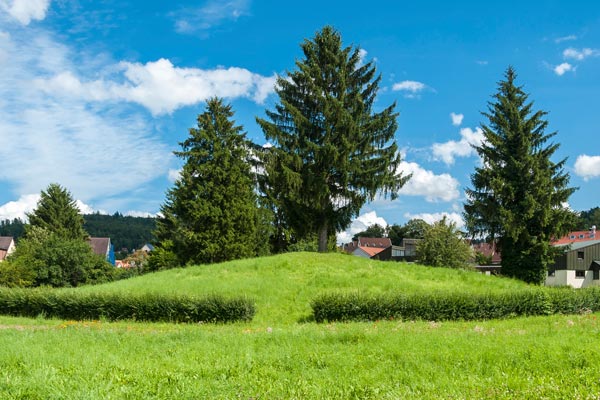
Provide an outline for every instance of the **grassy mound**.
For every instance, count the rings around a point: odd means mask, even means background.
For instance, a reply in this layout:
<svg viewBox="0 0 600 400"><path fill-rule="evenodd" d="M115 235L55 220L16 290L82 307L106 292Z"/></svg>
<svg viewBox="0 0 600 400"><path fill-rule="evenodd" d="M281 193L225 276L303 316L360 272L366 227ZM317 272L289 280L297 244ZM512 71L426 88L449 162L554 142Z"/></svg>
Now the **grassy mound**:
<svg viewBox="0 0 600 400"><path fill-rule="evenodd" d="M475 294L524 290L528 288L526 284L514 280L483 275L476 272L425 267L413 264L377 261L341 254L292 253L281 255L169 270L103 285L84 287L70 290L87 292L132 293L152 293L196 296L214 294L230 297L244 296L255 300L257 310L254 320L257 324L290 324L309 317L312 313L310 306L312 300L324 292L336 290L365 292L376 295L389 292L411 294L439 292L454 292Z"/></svg>

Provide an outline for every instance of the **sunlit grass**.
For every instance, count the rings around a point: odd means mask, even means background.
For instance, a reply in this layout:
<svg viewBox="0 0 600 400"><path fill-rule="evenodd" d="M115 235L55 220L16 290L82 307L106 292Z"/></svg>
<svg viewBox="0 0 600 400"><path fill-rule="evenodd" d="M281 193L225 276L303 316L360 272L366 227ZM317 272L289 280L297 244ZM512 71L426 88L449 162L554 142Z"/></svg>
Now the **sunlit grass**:
<svg viewBox="0 0 600 400"><path fill-rule="evenodd" d="M235 261L214 265L205 265L165 271L105 285L76 289L88 291L149 292L172 293L192 295L202 295L208 293L216 293L228 296L246 295L256 301L257 313L254 319L258 324L267 323L274 325L297 323L311 314L310 301L323 291L342 290L355 290L373 293L390 292L449 291L474 292L487 291L518 290L526 288L525 284L515 280L484 275L470 271L425 267L413 264L377 261L339 254L293 253L277 256Z"/></svg>

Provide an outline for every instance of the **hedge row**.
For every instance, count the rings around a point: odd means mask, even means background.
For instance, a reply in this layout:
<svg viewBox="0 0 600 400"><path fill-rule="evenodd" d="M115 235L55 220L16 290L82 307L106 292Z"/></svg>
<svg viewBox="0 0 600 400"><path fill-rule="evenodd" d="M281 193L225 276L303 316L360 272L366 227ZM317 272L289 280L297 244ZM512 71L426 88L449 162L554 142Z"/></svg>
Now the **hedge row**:
<svg viewBox="0 0 600 400"><path fill-rule="evenodd" d="M405 295L401 294L391 295L370 295L358 293L335 293L323 294L312 301L311 305L314 317L317 322L330 321L370 321L388 319L442 321L443 320L473 320L496 319L517 316L549 315L556 313L568 314L600 310L600 289L596 288L574 290L574 289L556 289L540 288L520 291L512 291L481 294L457 293L438 293Z"/></svg>
<svg viewBox="0 0 600 400"><path fill-rule="evenodd" d="M36 317L40 315L73 320L90 320L104 318L111 320L120 320L127 319L152 322L158 321L181 322L212 322L221 323L237 321L248 321L252 319L255 313L255 306L253 301L243 298L226 299L219 296L210 296L202 298L197 298L178 296L168 296L156 294L126 295L103 293L82 293L70 291L58 291L54 289L18 289L0 288L0 314L19 316Z"/></svg>

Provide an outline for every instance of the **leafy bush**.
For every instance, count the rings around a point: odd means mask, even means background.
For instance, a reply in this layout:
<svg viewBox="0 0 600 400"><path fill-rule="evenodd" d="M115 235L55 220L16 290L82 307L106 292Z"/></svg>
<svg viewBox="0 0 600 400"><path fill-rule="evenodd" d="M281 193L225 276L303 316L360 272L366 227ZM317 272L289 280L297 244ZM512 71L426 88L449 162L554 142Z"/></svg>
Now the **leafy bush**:
<svg viewBox="0 0 600 400"><path fill-rule="evenodd" d="M0 266L0 282L10 286L39 286L44 285L56 287L73 286L107 282L113 279L114 267L102 257L94 254L89 244L82 239L74 239L61 236L44 228L31 225L26 238L21 239L14 253L9 257L7 266Z"/></svg>
<svg viewBox="0 0 600 400"><path fill-rule="evenodd" d="M80 320L86 320L104 318L111 320L131 319L141 321L198 322L216 322L220 323L238 321L250 321L256 312L254 302L244 298L226 299L217 295L197 298L178 296L168 296L155 294L127 295L103 293L82 293L70 291L58 291L46 288L26 289L16 289L0 288L0 314L33 317L40 315L65 319Z"/></svg>
<svg viewBox="0 0 600 400"><path fill-rule="evenodd" d="M328 321L370 321L384 319L423 320L439 321L444 320L479 320L504 318L516 316L549 315L555 313L579 313L587 310L594 311L600 310L600 289L589 289L577 290L561 289L549 290L540 288L520 291L511 291L481 294L457 293L441 293L405 295L401 294L373 295L358 293L334 293L324 294L311 301L314 319L319 322Z"/></svg>
<svg viewBox="0 0 600 400"><path fill-rule="evenodd" d="M469 260L473 258L472 251L470 247L464 239L461 232L457 228L455 223L447 220L445 216L443 219L435 223L426 230L423 238L417 245L416 251L419 262L427 266L455 268L467 268Z"/></svg>

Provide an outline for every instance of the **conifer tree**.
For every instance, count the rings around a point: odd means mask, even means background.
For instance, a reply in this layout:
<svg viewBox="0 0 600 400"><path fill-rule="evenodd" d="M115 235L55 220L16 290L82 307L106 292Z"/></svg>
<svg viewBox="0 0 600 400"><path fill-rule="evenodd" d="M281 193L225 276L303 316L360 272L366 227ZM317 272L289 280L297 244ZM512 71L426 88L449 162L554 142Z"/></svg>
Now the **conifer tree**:
<svg viewBox="0 0 600 400"><path fill-rule="evenodd" d="M400 157L393 139L397 128L395 103L375 113L373 105L379 87L380 79L372 62L363 63L362 54L359 48L343 47L340 34L327 25L311 40L305 40L301 46L305 58L296 62L297 70L278 78L276 90L280 100L273 111L266 111L268 120L256 118L267 138L273 145L266 159L266 171L268 178L267 196L275 200L276 206L288 224L300 238L318 234L318 251L327 251L329 236L337 231L345 229L366 201L373 199L377 193L390 194L393 198L408 179L397 172Z"/></svg>
<svg viewBox="0 0 600 400"><path fill-rule="evenodd" d="M31 227L36 226L44 229L66 239L85 239L89 236L84 229L84 220L77 205L70 192L56 183L51 183L46 190L41 192L41 196L34 211L28 214L29 224Z"/></svg>
<svg viewBox="0 0 600 400"><path fill-rule="evenodd" d="M230 105L225 105L221 99L213 98L208 101L205 112L197 117L197 128L189 129L189 137L181 143L181 150L174 153L185 162L179 178L168 192L166 201L161 208L162 217L158 218L155 235L159 242L158 254L165 259L173 259L164 255L165 251L173 254L181 265L187 264L210 263L253 256L256 252L257 245L256 241L257 207L253 180L249 161L250 155L250 147L241 126L236 126L232 118L234 114Z"/></svg>
<svg viewBox="0 0 600 400"><path fill-rule="evenodd" d="M465 206L465 218L470 234L487 237L491 240L497 240L502 256L502 273L531 283L540 284L545 280L548 263L552 262L555 254L550 240L561 236L570 229L574 221L574 214L564 205L575 189L568 186L569 174L564 171L565 159L555 162L550 160L560 145L549 142L557 133L544 133L549 123L543 119L547 113L543 111L533 111L533 103L528 101L528 96L521 87L515 85L516 73L510 66L505 73L505 80L498 83L498 91L484 116L488 118L489 124L482 127L485 140L480 146L474 146L483 162L471 177L472 188L467 190L468 200Z"/></svg>

